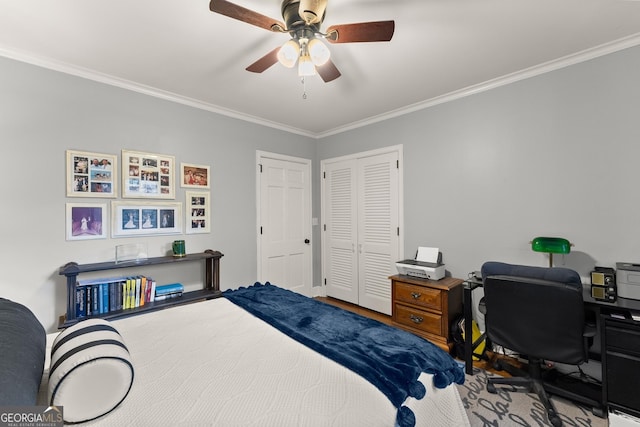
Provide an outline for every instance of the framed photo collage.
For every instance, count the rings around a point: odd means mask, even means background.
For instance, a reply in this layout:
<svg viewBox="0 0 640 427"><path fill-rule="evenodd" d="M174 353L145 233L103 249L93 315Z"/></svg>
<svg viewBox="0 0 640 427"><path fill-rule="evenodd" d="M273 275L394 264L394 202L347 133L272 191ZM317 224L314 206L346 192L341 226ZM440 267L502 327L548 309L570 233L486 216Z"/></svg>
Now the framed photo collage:
<svg viewBox="0 0 640 427"><path fill-rule="evenodd" d="M186 234L210 233L210 166L182 163L179 168L180 178L176 177L175 156L126 150L122 150L120 170L117 155L73 150L66 150L66 194L67 198L118 199L119 181L121 185L121 200L112 200L110 221L107 210L108 204L104 202L66 202L66 240L106 239L108 235L108 226L111 225L111 238L150 235L183 234L183 227ZM185 190L185 202L175 202L177 182Z"/></svg>

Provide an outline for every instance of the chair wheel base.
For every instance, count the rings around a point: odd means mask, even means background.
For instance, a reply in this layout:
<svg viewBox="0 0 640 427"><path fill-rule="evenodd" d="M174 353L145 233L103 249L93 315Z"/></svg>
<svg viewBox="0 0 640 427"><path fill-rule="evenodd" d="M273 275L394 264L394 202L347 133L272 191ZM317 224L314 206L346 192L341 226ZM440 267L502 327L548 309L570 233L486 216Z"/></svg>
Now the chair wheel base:
<svg viewBox="0 0 640 427"><path fill-rule="evenodd" d="M551 415L548 416L550 424L555 427L560 427L562 426L562 422L559 416L555 414Z"/></svg>
<svg viewBox="0 0 640 427"><path fill-rule="evenodd" d="M497 392L495 385L491 383L487 383L486 388L488 392L492 394L496 394Z"/></svg>

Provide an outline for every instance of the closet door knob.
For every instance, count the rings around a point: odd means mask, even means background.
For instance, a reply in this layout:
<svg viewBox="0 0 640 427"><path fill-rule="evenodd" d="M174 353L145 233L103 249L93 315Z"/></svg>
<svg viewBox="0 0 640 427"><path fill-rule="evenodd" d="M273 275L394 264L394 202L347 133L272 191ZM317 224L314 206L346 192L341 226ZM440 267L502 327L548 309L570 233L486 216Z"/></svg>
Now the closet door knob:
<svg viewBox="0 0 640 427"><path fill-rule="evenodd" d="M305 239L304 242L305 244L309 244L310 242L310 240L309 239Z"/></svg>

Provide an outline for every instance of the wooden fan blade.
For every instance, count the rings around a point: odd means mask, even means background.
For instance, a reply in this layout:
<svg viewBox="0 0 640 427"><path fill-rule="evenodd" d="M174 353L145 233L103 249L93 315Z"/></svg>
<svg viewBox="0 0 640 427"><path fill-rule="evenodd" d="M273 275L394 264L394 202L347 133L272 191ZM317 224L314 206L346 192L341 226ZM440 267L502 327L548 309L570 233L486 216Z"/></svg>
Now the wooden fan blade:
<svg viewBox="0 0 640 427"><path fill-rule="evenodd" d="M373 42L384 41L390 41L393 36L395 27L395 23L392 21L383 21L367 22L348 24L330 26L326 31L327 35L326 39L331 43Z"/></svg>
<svg viewBox="0 0 640 427"><path fill-rule="evenodd" d="M324 65L320 66L316 66L316 70L324 82L329 82L341 76L340 72L332 61L328 60Z"/></svg>
<svg viewBox="0 0 640 427"><path fill-rule="evenodd" d="M262 28L272 31L281 32L286 32L286 26L281 22L264 15L229 2L224 0L210 0L210 11L221 14L250 24Z"/></svg>
<svg viewBox="0 0 640 427"><path fill-rule="evenodd" d="M257 73L261 73L273 65L278 62L277 54L281 47L277 47L246 68L246 70L252 72Z"/></svg>

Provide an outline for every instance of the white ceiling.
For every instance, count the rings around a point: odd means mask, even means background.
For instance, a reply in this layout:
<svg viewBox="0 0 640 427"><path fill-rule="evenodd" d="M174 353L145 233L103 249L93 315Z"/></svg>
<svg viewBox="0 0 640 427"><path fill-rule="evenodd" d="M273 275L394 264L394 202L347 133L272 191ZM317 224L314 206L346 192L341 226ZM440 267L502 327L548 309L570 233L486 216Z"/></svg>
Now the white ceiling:
<svg viewBox="0 0 640 427"><path fill-rule="evenodd" d="M261 74L247 72L244 68L287 40L288 35L274 33L209 11L209 0L0 0L0 55L143 92L288 131L317 138L393 116L631 46L640 44L640 1L628 0L329 0L322 30L330 25L379 20L395 20L396 28L392 42L339 44L329 45L333 60L343 76L326 84L317 76L306 79L306 100L302 97L304 89L295 71L276 64ZM235 0L237 4L281 21L280 0Z"/></svg>

